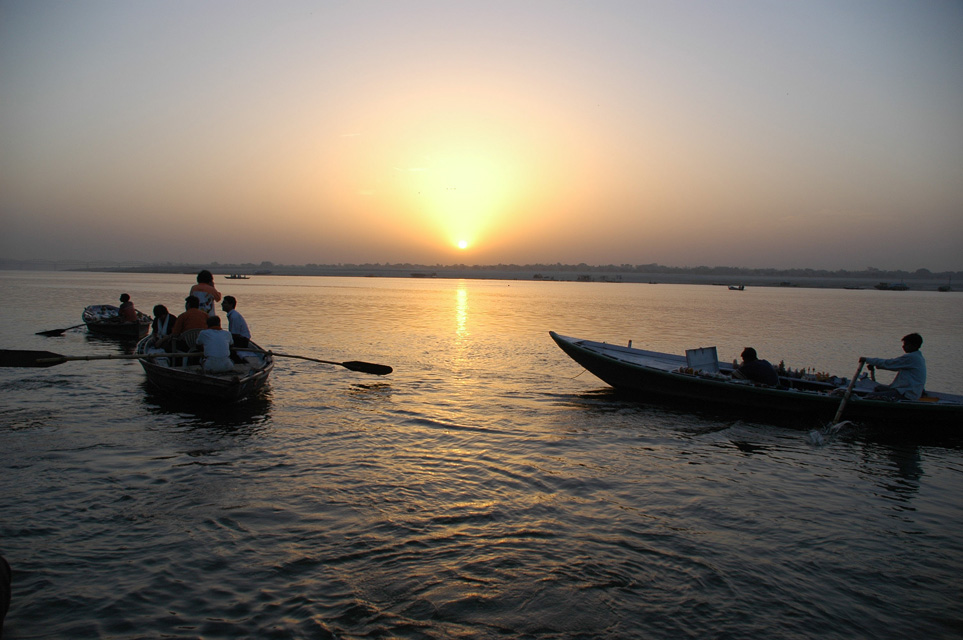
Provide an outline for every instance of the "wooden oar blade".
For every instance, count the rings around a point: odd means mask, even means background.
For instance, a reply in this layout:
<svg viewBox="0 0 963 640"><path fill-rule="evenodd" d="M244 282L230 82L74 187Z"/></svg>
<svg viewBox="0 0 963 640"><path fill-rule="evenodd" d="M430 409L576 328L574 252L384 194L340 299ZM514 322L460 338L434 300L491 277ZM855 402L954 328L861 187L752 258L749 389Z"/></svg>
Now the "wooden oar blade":
<svg viewBox="0 0 963 640"><path fill-rule="evenodd" d="M39 335L49 337L55 337L62 336L66 331L80 327L85 325L83 324L73 325L73 326L61 329L56 329L37 332L35 335Z"/></svg>
<svg viewBox="0 0 963 640"><path fill-rule="evenodd" d="M241 352L250 352L281 357L295 358L309 361L342 366L350 370L377 375L386 375L392 373L393 369L390 366L359 361L340 362L309 357L301 355L280 353L272 351L249 348L240 348L234 350Z"/></svg>
<svg viewBox="0 0 963 640"><path fill-rule="evenodd" d="M0 367L34 367L41 368L53 366L65 362L62 355L46 351L12 350L0 350Z"/></svg>
<svg viewBox="0 0 963 640"><path fill-rule="evenodd" d="M385 365L356 361L350 361L341 363L344 367L350 370L377 375L385 375L389 374L393 371L392 367Z"/></svg>

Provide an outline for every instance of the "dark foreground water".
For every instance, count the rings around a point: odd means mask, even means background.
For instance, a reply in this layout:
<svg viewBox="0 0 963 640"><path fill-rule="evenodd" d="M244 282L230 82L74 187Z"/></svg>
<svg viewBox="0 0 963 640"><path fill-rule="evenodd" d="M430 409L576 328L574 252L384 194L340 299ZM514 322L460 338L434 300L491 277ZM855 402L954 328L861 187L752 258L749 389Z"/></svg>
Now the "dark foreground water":
<svg viewBox="0 0 963 640"><path fill-rule="evenodd" d="M395 366L395 374L382 378L280 357L266 394L236 407L204 406L154 394L135 360L76 362L45 369L0 369L0 551L14 567L14 596L4 638L957 638L963 636L963 445L957 436L922 437L851 428L818 447L806 437L812 425L746 421L733 416L638 404L619 397L562 354L546 331L664 350L716 345L727 360L750 344L771 360L852 375L858 355L898 355L901 335L921 331L933 389L963 393L963 295L940 293L814 290L611 284L263 277L239 282L217 279L219 290L236 295L259 343L275 350L336 361L362 360ZM126 290L142 311L159 302L178 309L192 277L0 272L0 348L45 349L70 355L121 353L131 347L72 331L62 338L41 338L34 331L76 325L86 304L111 303Z"/></svg>

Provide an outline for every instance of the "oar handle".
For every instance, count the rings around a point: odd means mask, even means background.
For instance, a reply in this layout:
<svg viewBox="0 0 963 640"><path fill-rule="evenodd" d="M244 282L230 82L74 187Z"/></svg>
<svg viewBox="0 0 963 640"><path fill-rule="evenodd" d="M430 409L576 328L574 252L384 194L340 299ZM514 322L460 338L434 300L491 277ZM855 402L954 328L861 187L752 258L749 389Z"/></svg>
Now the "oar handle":
<svg viewBox="0 0 963 640"><path fill-rule="evenodd" d="M40 358L35 361L39 364L49 364L73 361L108 360L135 359L148 359L174 357L180 358L198 356L202 356L204 352L180 352L168 353L143 354L124 354L102 355L76 356L61 356L44 358Z"/></svg>

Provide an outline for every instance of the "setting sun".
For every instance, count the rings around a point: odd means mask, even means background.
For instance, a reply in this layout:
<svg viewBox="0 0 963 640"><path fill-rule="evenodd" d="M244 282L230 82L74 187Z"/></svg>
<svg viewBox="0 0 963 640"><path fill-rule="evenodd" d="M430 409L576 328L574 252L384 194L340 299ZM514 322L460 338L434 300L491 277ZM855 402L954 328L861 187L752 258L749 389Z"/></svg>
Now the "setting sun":
<svg viewBox="0 0 963 640"><path fill-rule="evenodd" d="M468 242L465 240L461 240L457 242L457 247L462 250L466 249L468 246Z"/></svg>

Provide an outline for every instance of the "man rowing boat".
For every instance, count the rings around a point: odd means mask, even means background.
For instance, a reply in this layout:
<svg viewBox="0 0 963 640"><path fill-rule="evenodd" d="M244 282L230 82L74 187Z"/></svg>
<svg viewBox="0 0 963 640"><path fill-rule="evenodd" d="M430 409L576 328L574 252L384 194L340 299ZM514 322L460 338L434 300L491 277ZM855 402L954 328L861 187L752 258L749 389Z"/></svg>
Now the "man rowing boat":
<svg viewBox="0 0 963 640"><path fill-rule="evenodd" d="M920 350L923 340L919 333L911 333L902 338L903 355L889 359L861 357L860 360L864 362L871 371L877 368L898 372L890 385L881 384L877 385L874 392L869 397L883 399L899 399L918 400L923 395L926 381L926 369L925 360Z"/></svg>

